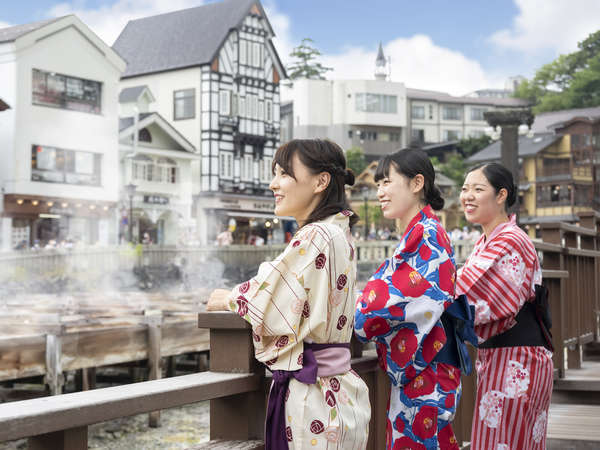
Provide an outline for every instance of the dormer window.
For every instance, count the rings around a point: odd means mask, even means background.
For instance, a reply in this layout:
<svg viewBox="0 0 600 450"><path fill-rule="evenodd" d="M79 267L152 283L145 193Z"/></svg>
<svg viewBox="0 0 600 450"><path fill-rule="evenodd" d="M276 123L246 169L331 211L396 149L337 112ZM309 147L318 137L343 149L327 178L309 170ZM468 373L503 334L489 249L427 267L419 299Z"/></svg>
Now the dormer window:
<svg viewBox="0 0 600 450"><path fill-rule="evenodd" d="M144 142L151 143L152 141L152 137L148 129L144 128L138 131L138 138L139 142Z"/></svg>

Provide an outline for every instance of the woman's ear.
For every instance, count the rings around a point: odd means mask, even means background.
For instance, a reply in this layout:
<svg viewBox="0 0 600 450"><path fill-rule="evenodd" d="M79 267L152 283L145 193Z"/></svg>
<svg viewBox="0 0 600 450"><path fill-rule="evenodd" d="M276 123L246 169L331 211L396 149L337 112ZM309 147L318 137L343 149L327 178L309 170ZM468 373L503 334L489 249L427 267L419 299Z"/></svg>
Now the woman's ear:
<svg viewBox="0 0 600 450"><path fill-rule="evenodd" d="M326 190L331 180L331 174L328 172L321 172L320 174L319 172L317 179L317 183L314 192L315 194L318 193L322 192Z"/></svg>
<svg viewBox="0 0 600 450"><path fill-rule="evenodd" d="M503 188L501 188L496 197L496 198L498 205L500 205L505 202L506 202L508 194L507 189Z"/></svg>
<svg viewBox="0 0 600 450"><path fill-rule="evenodd" d="M417 174L411 181L411 185L413 193L417 193L418 192L424 188L424 176L421 174Z"/></svg>

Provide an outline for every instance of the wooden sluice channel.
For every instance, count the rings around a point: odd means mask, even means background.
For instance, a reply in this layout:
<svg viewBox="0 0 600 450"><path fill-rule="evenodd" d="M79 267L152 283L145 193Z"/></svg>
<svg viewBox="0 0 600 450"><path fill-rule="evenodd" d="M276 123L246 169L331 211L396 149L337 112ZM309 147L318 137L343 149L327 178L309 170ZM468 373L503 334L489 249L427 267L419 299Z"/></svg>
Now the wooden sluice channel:
<svg viewBox="0 0 600 450"><path fill-rule="evenodd" d="M143 293L83 294L69 296L35 295L11 299L0 304L0 382L42 376L51 394L61 393L65 381L64 372L79 371L78 376L83 377L83 387L90 383L89 376L98 367L148 360L158 365L163 358L189 353L206 352L209 348L208 331L197 328L197 314L204 309L200 299L206 298L206 291L181 294ZM153 374L151 369L150 379L159 378L156 367Z"/></svg>

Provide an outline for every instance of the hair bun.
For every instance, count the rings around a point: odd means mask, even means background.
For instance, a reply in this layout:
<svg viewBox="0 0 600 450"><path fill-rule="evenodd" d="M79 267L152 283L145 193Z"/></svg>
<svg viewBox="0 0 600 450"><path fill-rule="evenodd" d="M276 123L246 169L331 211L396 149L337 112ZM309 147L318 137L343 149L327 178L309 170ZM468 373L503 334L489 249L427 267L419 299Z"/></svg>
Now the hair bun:
<svg viewBox="0 0 600 450"><path fill-rule="evenodd" d="M355 180L355 176L352 170L353 169L346 169L345 172L345 184L350 186L354 185Z"/></svg>

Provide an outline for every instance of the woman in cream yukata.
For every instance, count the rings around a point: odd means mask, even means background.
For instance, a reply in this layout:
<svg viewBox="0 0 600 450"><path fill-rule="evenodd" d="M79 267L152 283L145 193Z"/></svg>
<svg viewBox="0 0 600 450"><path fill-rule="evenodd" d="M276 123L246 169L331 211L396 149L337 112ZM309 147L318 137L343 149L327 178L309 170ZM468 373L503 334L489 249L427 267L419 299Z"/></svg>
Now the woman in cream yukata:
<svg viewBox="0 0 600 450"><path fill-rule="evenodd" d="M252 324L256 358L273 371L274 382L271 389L265 434L265 449L365 449L367 444L370 409L368 388L362 379L350 369L349 343L353 332L354 296L356 277L356 254L349 227L358 219L350 209L345 198L344 184L353 185L354 175L347 168L342 150L333 142L318 140L293 140L278 149L274 158L274 177L270 185L275 195L275 214L283 216L293 216L301 227L281 255L272 261L261 264L255 277L237 286L232 291L214 290L207 306L209 310L231 309Z"/></svg>

